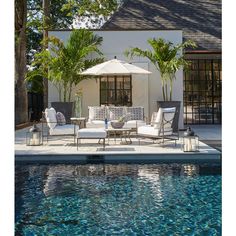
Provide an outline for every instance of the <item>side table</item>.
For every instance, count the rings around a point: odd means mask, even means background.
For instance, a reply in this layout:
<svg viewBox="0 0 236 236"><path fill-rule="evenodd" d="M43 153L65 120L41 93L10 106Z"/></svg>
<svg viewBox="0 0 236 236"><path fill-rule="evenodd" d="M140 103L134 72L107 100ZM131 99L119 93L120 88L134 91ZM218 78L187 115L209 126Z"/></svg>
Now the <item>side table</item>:
<svg viewBox="0 0 236 236"><path fill-rule="evenodd" d="M71 120L71 122L76 125L79 125L79 129L86 128L86 118L84 117L73 117L69 119Z"/></svg>

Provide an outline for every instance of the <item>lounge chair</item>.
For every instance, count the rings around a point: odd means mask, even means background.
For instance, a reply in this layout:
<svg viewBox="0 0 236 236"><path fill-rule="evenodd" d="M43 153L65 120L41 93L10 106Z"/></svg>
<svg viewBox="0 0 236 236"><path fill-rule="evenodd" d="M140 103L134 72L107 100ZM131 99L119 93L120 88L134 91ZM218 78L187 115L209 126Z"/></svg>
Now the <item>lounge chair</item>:
<svg viewBox="0 0 236 236"><path fill-rule="evenodd" d="M145 138L156 139L162 139L163 143L165 139L174 140L175 140L175 144L176 146L176 141L179 137L178 133L173 133L172 123L175 115L176 110L175 106L171 108L159 108L158 112L154 112L152 115L151 124L149 125L142 126L138 127L137 132L138 137L139 139L139 143L141 137Z"/></svg>
<svg viewBox="0 0 236 236"><path fill-rule="evenodd" d="M75 142L76 134L79 129L79 126L74 124L67 124L65 118L63 118L63 114L61 112L59 115L62 115L61 120L58 119L59 116L58 115L59 111L57 114L54 108L47 108L46 107L45 112L43 112L42 125L42 130L44 130L43 125L46 121L48 128L48 130L46 134L47 140L48 141L49 136L74 136L74 144Z"/></svg>

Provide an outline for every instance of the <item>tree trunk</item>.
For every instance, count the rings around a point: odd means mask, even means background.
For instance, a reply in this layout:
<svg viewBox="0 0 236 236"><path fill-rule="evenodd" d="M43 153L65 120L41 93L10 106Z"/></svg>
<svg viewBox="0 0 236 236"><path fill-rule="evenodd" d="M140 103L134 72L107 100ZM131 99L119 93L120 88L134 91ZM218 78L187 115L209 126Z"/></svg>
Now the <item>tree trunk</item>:
<svg viewBox="0 0 236 236"><path fill-rule="evenodd" d="M167 81L165 81L165 101L168 101L168 92L167 85Z"/></svg>
<svg viewBox="0 0 236 236"><path fill-rule="evenodd" d="M26 86L25 82L26 64L26 27L27 13L27 9L26 0L15 0L15 56L15 125L19 124L24 123L28 121L28 103Z"/></svg>
<svg viewBox="0 0 236 236"><path fill-rule="evenodd" d="M67 96L66 96L68 91L67 90L67 85L65 81L63 84L64 85L63 88L63 102L66 102L67 100Z"/></svg>
<svg viewBox="0 0 236 236"><path fill-rule="evenodd" d="M173 85L173 81L174 80L170 79L170 97L169 101L172 101L172 93L173 89L172 91Z"/></svg>
<svg viewBox="0 0 236 236"><path fill-rule="evenodd" d="M71 100L72 88L73 84L71 82L69 85L69 93L68 102L71 102Z"/></svg>
<svg viewBox="0 0 236 236"><path fill-rule="evenodd" d="M165 101L166 100L165 93L164 82L164 78L162 74L161 75L161 80L162 88L162 92L163 100Z"/></svg>
<svg viewBox="0 0 236 236"><path fill-rule="evenodd" d="M44 13L43 20L43 39L49 38L48 37L48 32L49 22L50 4L50 0L43 0L43 15ZM43 79L44 95L44 108L48 107L48 79L44 78ZM49 47L47 46L49 45L44 45L45 48Z"/></svg>

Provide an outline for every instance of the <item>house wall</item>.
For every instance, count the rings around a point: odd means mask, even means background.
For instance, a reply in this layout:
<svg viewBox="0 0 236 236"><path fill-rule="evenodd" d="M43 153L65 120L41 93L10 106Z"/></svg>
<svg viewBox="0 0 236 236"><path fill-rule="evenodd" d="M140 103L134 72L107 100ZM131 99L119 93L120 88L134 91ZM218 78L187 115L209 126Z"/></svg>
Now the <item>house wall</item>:
<svg viewBox="0 0 236 236"><path fill-rule="evenodd" d="M117 59L129 61L136 65L153 72L149 75L132 75L132 82L133 106L144 106L145 110L145 115L150 119L152 112L157 111L157 106L156 101L163 100L162 95L160 75L154 66L148 59L135 57L131 60L126 58L123 52L131 47L138 47L144 49L151 49L147 42L147 39L160 37L172 42L175 44L182 43L182 30L162 31L149 30L147 31L106 31L94 30L94 33L104 38L100 49L103 53L106 60L113 59L115 55ZM74 90L74 92L81 88L83 92L82 107L82 115L86 117L88 116L88 106L93 106L100 105L99 96L99 80L93 79L89 79L81 82ZM173 87L173 100L177 100L182 102L181 107L182 112L181 112L179 124L181 129L183 125L183 72L181 69L176 75L176 80ZM48 35L53 35L59 38L65 42L68 40L71 31L50 31ZM49 84L49 106L52 101L58 101L58 93L52 84Z"/></svg>

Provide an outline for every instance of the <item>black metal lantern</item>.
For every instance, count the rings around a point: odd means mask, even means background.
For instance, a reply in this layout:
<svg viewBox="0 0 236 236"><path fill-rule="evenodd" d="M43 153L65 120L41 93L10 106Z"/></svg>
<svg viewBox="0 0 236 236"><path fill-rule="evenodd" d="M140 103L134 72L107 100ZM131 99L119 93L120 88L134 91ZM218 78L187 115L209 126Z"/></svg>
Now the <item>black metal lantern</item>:
<svg viewBox="0 0 236 236"><path fill-rule="evenodd" d="M29 146L37 146L42 145L42 132L36 125L35 123L26 134L26 145Z"/></svg>
<svg viewBox="0 0 236 236"><path fill-rule="evenodd" d="M185 132L182 141L183 139L182 144L182 150L185 152L195 152L199 151L199 137L196 135L194 133L191 129L192 128L188 127L186 132Z"/></svg>

